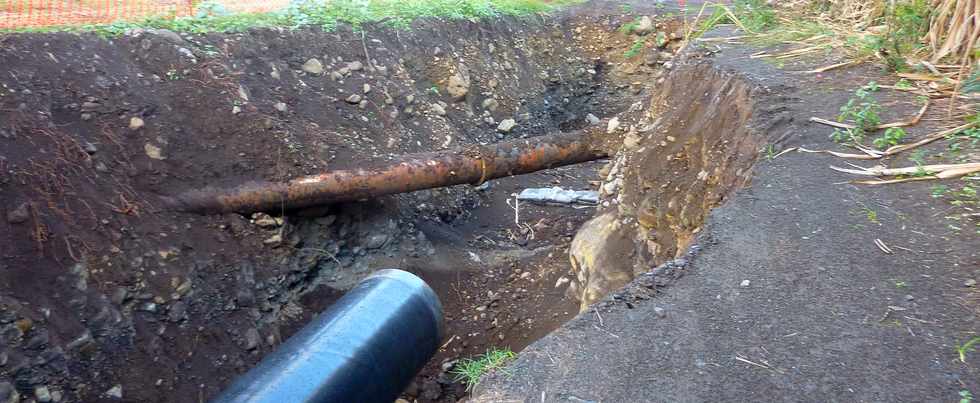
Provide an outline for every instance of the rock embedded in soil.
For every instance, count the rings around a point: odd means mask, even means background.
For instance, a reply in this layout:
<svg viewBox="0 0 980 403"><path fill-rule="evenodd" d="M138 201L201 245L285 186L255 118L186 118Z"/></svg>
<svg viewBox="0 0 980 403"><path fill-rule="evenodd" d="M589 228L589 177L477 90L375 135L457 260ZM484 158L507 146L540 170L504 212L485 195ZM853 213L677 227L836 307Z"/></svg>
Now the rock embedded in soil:
<svg viewBox="0 0 980 403"><path fill-rule="evenodd" d="M305 72L310 74L319 75L324 72L324 68L322 64L319 60L315 58L311 58L304 63L301 68Z"/></svg>
<svg viewBox="0 0 980 403"><path fill-rule="evenodd" d="M144 127L145 123L144 120L139 117L132 117L130 120L129 125L129 129L134 130L138 130L143 127Z"/></svg>
<svg viewBox="0 0 980 403"><path fill-rule="evenodd" d="M117 384L105 392L105 396L114 399L122 399L123 395L123 391L122 386Z"/></svg>
<svg viewBox="0 0 980 403"><path fill-rule="evenodd" d="M607 134L611 134L615 132L620 126L620 122L618 117L614 117L608 122L607 127Z"/></svg>
<svg viewBox="0 0 980 403"><path fill-rule="evenodd" d="M280 112L285 112L288 110L288 106L283 102L276 102L278 103L274 104L274 109L275 109Z"/></svg>
<svg viewBox="0 0 980 403"><path fill-rule="evenodd" d="M52 402L52 397L50 391L46 386L37 386L34 390L35 399L39 402L43 403Z"/></svg>
<svg viewBox="0 0 980 403"><path fill-rule="evenodd" d="M497 128L497 130L503 133L507 133L511 132L516 125L517 125L515 119L505 119L500 122Z"/></svg>
<svg viewBox="0 0 980 403"><path fill-rule="evenodd" d="M258 330L254 328L249 328L245 335L245 348L250 351L257 349L261 342L261 336L258 331Z"/></svg>
<svg viewBox="0 0 980 403"><path fill-rule="evenodd" d="M483 108L487 110L492 112L496 111L499 106L499 102L496 99L492 98L487 98L481 104Z"/></svg>
<svg viewBox="0 0 980 403"><path fill-rule="evenodd" d="M633 30L633 32L639 35L646 35L654 31L654 24L652 19L648 16L643 16L636 22L637 26Z"/></svg>
<svg viewBox="0 0 980 403"><path fill-rule="evenodd" d="M347 69L352 72L354 72L359 71L363 69L363 64L359 61L352 61L347 64Z"/></svg>
<svg viewBox="0 0 980 403"><path fill-rule="evenodd" d="M22 203L12 210L8 211L7 215L7 219L9 223L13 224L17 224L26 222L30 218L29 212L28 203Z"/></svg>
<svg viewBox="0 0 980 403"><path fill-rule="evenodd" d="M353 94L348 97L344 100L348 103L353 104L359 104L362 100L362 96L357 94Z"/></svg>
<svg viewBox="0 0 980 403"><path fill-rule="evenodd" d="M445 109L440 105L436 103L434 103L430 105L430 110L435 114L439 116L446 116L447 113Z"/></svg>
<svg viewBox="0 0 980 403"><path fill-rule="evenodd" d="M460 102L464 100L469 91L470 81L467 74L462 70L451 76L448 81L447 90L448 93L454 102Z"/></svg>
<svg viewBox="0 0 980 403"><path fill-rule="evenodd" d="M167 158L163 154L161 148L154 145L150 143L146 143L144 147L144 151L149 158L157 160L164 160Z"/></svg>

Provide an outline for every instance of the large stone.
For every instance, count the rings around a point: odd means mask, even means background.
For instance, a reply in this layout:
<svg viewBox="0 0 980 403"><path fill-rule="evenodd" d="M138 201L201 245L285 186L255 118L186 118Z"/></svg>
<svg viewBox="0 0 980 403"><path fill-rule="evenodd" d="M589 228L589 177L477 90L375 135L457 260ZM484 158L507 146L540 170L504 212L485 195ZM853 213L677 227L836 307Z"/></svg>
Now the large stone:
<svg viewBox="0 0 980 403"><path fill-rule="evenodd" d="M506 119L501 121L497 128L498 131L502 133L507 133L511 132L516 125L516 121L513 119Z"/></svg>
<svg viewBox="0 0 980 403"><path fill-rule="evenodd" d="M652 32L654 28L654 24L652 19L648 16L644 16L636 21L636 26L633 30L633 32L639 35L646 35Z"/></svg>
<svg viewBox="0 0 980 403"><path fill-rule="evenodd" d="M450 76L447 86L447 92L454 102L458 102L463 101L468 93L470 85L470 79L468 71L465 67L461 66L460 67L455 75Z"/></svg>
<svg viewBox="0 0 980 403"><path fill-rule="evenodd" d="M319 60L315 58L311 58L304 63L301 68L305 72L311 74L318 75L323 74L324 70L323 64Z"/></svg>
<svg viewBox="0 0 980 403"><path fill-rule="evenodd" d="M567 290L572 296L580 301L580 311L584 312L592 304L608 293L624 286L634 277L633 268L634 245L628 228L622 225L613 212L607 212L590 220L583 225L574 238L569 251L571 264L577 278Z"/></svg>
<svg viewBox="0 0 980 403"><path fill-rule="evenodd" d="M149 34L154 35L161 38L179 45L185 41L180 35L173 31L165 29L148 29L145 31Z"/></svg>

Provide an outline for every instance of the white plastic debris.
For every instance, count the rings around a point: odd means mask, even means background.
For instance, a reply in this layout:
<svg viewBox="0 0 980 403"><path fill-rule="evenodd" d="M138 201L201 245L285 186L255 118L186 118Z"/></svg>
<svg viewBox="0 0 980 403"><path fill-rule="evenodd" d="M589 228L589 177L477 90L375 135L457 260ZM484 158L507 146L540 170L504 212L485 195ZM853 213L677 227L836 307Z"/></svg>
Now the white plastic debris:
<svg viewBox="0 0 980 403"><path fill-rule="evenodd" d="M597 204L599 200L599 195L597 191L580 191L568 190L558 187L550 188L533 188L525 189L518 195L518 199L526 201L546 203L573 204Z"/></svg>

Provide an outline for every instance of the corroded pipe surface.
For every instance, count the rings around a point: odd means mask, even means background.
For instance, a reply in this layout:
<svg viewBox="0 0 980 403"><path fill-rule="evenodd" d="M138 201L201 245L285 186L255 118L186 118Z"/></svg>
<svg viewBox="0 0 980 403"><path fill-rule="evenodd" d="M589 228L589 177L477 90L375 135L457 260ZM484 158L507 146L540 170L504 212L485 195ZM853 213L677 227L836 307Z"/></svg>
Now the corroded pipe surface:
<svg viewBox="0 0 980 403"><path fill-rule="evenodd" d="M380 196L461 184L479 184L491 179L534 172L545 169L585 162L605 157L605 152L600 150L589 134L579 132L515 140L488 146L476 146L443 152L407 155L373 169L338 170L294 179L287 182L250 183L231 189L206 188L189 192L165 201L176 210L206 214L232 212L249 213L263 211L280 211L343 202L364 200Z"/></svg>

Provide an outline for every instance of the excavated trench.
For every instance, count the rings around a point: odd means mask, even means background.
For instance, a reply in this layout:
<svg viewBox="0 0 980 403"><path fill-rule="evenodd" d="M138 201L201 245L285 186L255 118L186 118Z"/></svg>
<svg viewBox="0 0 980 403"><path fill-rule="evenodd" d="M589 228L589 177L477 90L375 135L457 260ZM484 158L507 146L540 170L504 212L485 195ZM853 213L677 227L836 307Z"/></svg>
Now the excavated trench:
<svg viewBox="0 0 980 403"><path fill-rule="evenodd" d="M654 268L686 254L710 209L745 182L762 140L748 125L754 90L699 64L699 51L679 51L683 40L677 21L655 17L648 32L625 34L617 28L637 18L617 8L578 8L542 19L502 19L487 23L420 21L409 32L369 26L364 31L260 30L242 34L177 35L166 31L137 31L112 40L77 34L21 34L0 36L0 208L4 209L0 269L0 402L28 400L41 394L67 401L118 399L137 401L203 400L213 396L366 275L381 268L398 267L418 274L437 290L447 313L447 341L403 397L422 402L459 400L466 391L449 373L455 361L498 346L518 350L560 326L590 304ZM235 186L252 180L279 181L319 172L387 162L397 156L572 131L589 132L611 159L494 180L478 187L464 185L382 197L368 201L263 213L198 215L166 209L167 198L192 189ZM598 189L602 197L599 207L521 204L516 222L512 195L528 188ZM628 51L642 41L642 53Z"/></svg>

